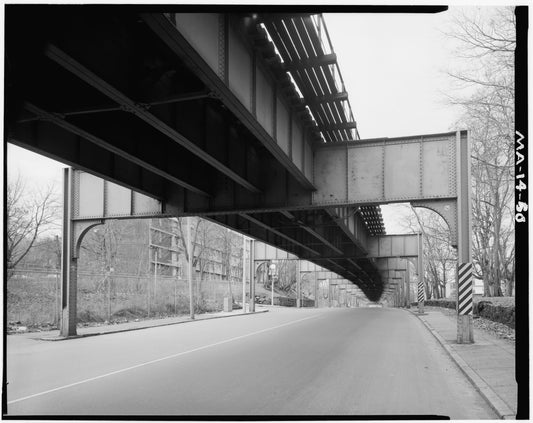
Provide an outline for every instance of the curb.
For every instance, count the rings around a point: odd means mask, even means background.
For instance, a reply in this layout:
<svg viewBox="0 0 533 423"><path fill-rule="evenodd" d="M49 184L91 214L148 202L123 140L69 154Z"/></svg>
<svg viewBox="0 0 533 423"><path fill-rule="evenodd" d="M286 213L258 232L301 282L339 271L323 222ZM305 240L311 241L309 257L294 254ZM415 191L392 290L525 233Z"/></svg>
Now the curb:
<svg viewBox="0 0 533 423"><path fill-rule="evenodd" d="M440 335L432 328L430 324L423 319L419 317L417 313L411 312L413 314L417 317L437 340L475 388L481 395L495 412L500 419L516 419L516 415L509 407L494 391L462 358L458 353L454 351Z"/></svg>
<svg viewBox="0 0 533 423"><path fill-rule="evenodd" d="M112 331L99 332L83 334L73 336L65 337L60 336L54 337L42 337L37 339L45 341L52 341L52 342L69 340L88 337L105 335L147 329L166 326L174 325L197 322L201 321L219 319L242 316L264 313L268 312L270 310L259 310L259 311L235 314L231 315L219 316L215 316L191 320L185 320L176 322L164 323L148 326L135 327L135 328L120 329Z"/></svg>

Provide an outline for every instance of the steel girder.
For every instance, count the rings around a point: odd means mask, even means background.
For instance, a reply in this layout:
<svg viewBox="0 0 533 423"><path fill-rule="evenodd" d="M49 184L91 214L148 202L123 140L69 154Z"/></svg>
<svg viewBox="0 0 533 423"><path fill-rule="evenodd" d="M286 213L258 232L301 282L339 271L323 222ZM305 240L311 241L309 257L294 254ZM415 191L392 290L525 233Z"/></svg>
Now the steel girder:
<svg viewBox="0 0 533 423"><path fill-rule="evenodd" d="M163 201L166 215L203 214L218 222L309 259L359 285L370 298L380 298L382 286L379 274L371 262L364 257L366 239L372 232L357 208L326 209L323 204L312 204L312 155L308 154L310 130L307 120L287 107L289 125L280 125L284 118L278 106L292 103L283 90L276 88L274 132L288 130L289 154L283 156L283 148L267 137L268 133L260 125L258 110L245 110L236 98L205 76L209 69L201 69L186 56L192 53L182 44L180 49L153 27L155 21L166 25L168 19L161 14L140 15L128 9L124 12L116 8L82 7L37 7L30 15L22 8L9 6L6 10L6 130L8 141ZM268 63L255 54L256 63L277 84L275 73L268 70ZM176 41L179 37L175 29L166 27ZM332 96L333 101L342 101L342 96Z"/></svg>
<svg viewBox="0 0 533 423"><path fill-rule="evenodd" d="M334 272L359 286L369 298L375 300L381 295L381 277L371 260L366 258L365 250L358 248L356 244L350 243L348 248L338 249L335 245L339 245L344 241L349 241L347 235L336 225L330 215L324 210L313 210L292 214L275 212L269 213L263 213L210 216L212 220L270 244ZM323 225L325 221L332 225L313 227L313 224ZM294 226L294 220L300 220L300 226ZM327 234L322 230L328 228Z"/></svg>

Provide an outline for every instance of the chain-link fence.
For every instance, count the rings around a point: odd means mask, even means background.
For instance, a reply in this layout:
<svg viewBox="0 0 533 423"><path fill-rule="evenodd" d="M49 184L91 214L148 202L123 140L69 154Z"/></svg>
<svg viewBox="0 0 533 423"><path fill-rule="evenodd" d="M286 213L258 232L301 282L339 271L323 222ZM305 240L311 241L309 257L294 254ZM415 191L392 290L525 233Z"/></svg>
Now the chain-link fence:
<svg viewBox="0 0 533 423"><path fill-rule="evenodd" d="M189 286L188 279L165 276L140 276L108 273L101 274L78 272L78 319L79 323L100 322L118 322L128 320L189 314ZM8 321L30 326L58 326L61 310L61 288L60 273L55 269L19 269L14 271L7 284L7 315ZM223 309L224 298L232 297L234 303L242 303L242 283L219 280L193 280L195 313L218 311Z"/></svg>
<svg viewBox="0 0 533 423"><path fill-rule="evenodd" d="M7 282L7 296L6 301L7 317L8 323L15 323L22 324L26 326L41 326L46 325L53 326L57 326L59 322L60 310L60 273L55 269L39 269L23 270L15 269Z"/></svg>

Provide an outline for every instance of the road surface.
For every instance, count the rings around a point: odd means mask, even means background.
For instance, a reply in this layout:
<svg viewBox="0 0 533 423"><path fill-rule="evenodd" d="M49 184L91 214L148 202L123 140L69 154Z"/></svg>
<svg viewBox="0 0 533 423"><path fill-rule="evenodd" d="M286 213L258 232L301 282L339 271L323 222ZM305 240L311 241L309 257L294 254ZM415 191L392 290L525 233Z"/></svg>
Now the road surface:
<svg viewBox="0 0 533 423"><path fill-rule="evenodd" d="M495 419L494 414L433 337L415 316L404 310L381 308L337 309L292 309L274 308L270 312L247 316L212 320L57 342L38 341L16 335L8 337L7 372L8 415L123 415L142 416L237 415L437 415L460 419Z"/></svg>

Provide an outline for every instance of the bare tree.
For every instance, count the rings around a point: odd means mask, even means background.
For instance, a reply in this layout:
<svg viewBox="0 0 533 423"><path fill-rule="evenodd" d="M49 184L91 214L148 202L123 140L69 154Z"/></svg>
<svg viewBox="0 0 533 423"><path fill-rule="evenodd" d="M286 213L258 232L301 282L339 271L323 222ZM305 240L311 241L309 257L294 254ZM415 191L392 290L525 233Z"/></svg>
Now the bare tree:
<svg viewBox="0 0 533 423"><path fill-rule="evenodd" d="M455 29L448 34L460 42L456 53L458 58L464 59L462 67L448 73L463 91L449 96L449 100L463 108L463 114L458 124L470 130L472 157L473 196L472 201L473 225L473 257L475 276L483 280L485 295L494 296L502 295L501 281L505 281L508 295L512 290L514 283L514 222L512 213L514 169L513 165L514 121L514 55L516 31L514 8L496 8L473 9L456 15L454 23ZM467 95L461 94L466 89Z"/></svg>
<svg viewBox="0 0 533 423"><path fill-rule="evenodd" d="M278 285L280 290L288 294L296 292L296 277L297 265L295 260L278 260Z"/></svg>
<svg viewBox="0 0 533 423"><path fill-rule="evenodd" d="M413 233L422 232L424 245L423 248L424 277L424 287L427 299L435 298L436 299L447 297L446 284L449 279L455 275L456 251L451 247L450 236L450 230L444 219L434 212L430 210L422 209L417 210L413 209L413 213L407 213L403 215L402 219L399 223L405 230Z"/></svg>
<svg viewBox="0 0 533 423"><path fill-rule="evenodd" d="M183 218L178 218L178 222L177 229L178 229L179 241L183 250L186 261L192 260L192 267L199 270L199 277L196 281L196 303L199 307L203 302L203 295L201 287L204 278L204 274L213 261L213 257L214 249L210 247L214 237L214 224L205 220L200 218L196 218L192 220L191 234L192 240L191 239L192 252L187 250L186 228L185 224L190 224L188 220L183 221ZM187 276L191 277L192 275Z"/></svg>
<svg viewBox="0 0 533 423"><path fill-rule="evenodd" d="M87 255L92 268L99 267L103 278L95 283L95 291L102 290L107 283L108 292L115 288L114 283L113 273L116 267L117 257L123 234L127 233L129 224L127 222L114 220L107 220L103 225L98 226L89 233L81 244L81 248Z"/></svg>
<svg viewBox="0 0 533 423"><path fill-rule="evenodd" d="M19 175L15 180L8 181L6 201L7 223L7 249L6 253L8 274L10 278L12 271L30 251L38 237L50 230L58 227L59 213L59 205L52 185L43 190L28 190L24 181Z"/></svg>
<svg viewBox="0 0 533 423"><path fill-rule="evenodd" d="M228 286L228 294L231 299L233 299L232 286L232 282L233 274L232 269L236 267L240 264L242 267L242 262L239 263L238 254L241 250L241 246L242 242L241 238L236 236L232 231L225 227L219 226L218 229L218 248L221 255L222 273L222 277L226 279Z"/></svg>

